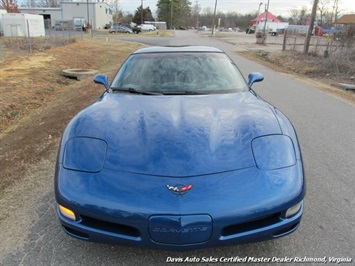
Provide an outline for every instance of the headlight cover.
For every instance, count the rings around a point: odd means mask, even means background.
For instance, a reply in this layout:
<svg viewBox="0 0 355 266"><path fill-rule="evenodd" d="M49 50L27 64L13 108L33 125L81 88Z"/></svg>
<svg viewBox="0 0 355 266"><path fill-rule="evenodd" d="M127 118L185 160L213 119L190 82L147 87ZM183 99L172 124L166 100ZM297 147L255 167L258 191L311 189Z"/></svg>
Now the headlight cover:
<svg viewBox="0 0 355 266"><path fill-rule="evenodd" d="M256 166L261 170L267 171L268 170L273 170L288 167L295 165L296 161L294 146L291 138L285 135L268 135L253 139L252 144L252 149Z"/></svg>
<svg viewBox="0 0 355 266"><path fill-rule="evenodd" d="M64 154L63 163L63 167L70 170L82 171L87 172L96 173L101 171L104 165L106 159L107 149L107 143L101 139L96 138L84 137L75 137L68 140L65 147Z"/></svg>
<svg viewBox="0 0 355 266"><path fill-rule="evenodd" d="M289 218L293 216L294 215L299 212L303 204L303 199L302 201L298 203L291 207L286 211L285 218Z"/></svg>

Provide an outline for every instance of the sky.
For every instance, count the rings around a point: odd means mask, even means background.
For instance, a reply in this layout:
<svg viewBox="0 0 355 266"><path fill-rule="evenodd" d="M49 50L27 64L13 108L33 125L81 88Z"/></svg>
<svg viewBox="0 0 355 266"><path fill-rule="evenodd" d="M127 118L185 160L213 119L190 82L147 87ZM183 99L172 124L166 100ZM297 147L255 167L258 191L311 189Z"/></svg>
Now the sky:
<svg viewBox="0 0 355 266"><path fill-rule="evenodd" d="M254 12L258 10L260 3L263 3L260 8L260 12L265 11L265 5L267 4L267 0L217 0L217 11L227 12L230 11L235 11L241 14L245 14ZM289 16L289 11L293 9L300 9L303 7L307 7L310 11L312 8L313 0L269 0L269 11L275 15ZM141 0L119 0L119 4L120 8L124 11L128 11L134 13L137 7L141 5ZM338 0L340 8L341 14L350 13L355 13L355 0ZM197 1L202 9L208 7L214 10L215 0L190 0L194 6ZM148 7L149 6L153 13L155 13L156 9L157 0L143 0L143 7ZM333 0L328 0L332 3L333 3ZM333 5L329 5L330 7Z"/></svg>

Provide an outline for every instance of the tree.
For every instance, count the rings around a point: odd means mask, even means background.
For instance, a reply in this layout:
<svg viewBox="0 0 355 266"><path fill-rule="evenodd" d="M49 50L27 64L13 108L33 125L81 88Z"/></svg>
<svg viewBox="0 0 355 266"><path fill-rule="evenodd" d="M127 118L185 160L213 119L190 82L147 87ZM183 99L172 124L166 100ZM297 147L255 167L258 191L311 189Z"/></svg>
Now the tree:
<svg viewBox="0 0 355 266"><path fill-rule="evenodd" d="M231 28L237 27L242 28L246 28L250 26L250 21L259 15L258 14L256 10L254 13L242 15L234 11L230 11L226 13L222 12L218 12L216 16L217 19L221 18L221 22L220 26L226 28L232 27ZM208 8L203 9L199 16L199 25L202 26L212 27L213 17L213 10L214 9L206 7Z"/></svg>
<svg viewBox="0 0 355 266"><path fill-rule="evenodd" d="M311 17L310 16L309 12L306 7L303 7L301 10L295 9L288 11L290 12L290 16L289 21L291 24L300 25L306 25L307 23L307 18Z"/></svg>
<svg viewBox="0 0 355 266"><path fill-rule="evenodd" d="M60 7L60 4L58 0L39 0L41 1L37 4L41 7Z"/></svg>
<svg viewBox="0 0 355 266"><path fill-rule="evenodd" d="M256 10L254 13L243 15L239 21L238 27L239 26L240 26L244 28L245 27L250 27L251 23L251 20L257 17L258 16L258 12Z"/></svg>
<svg viewBox="0 0 355 266"><path fill-rule="evenodd" d="M201 11L201 7L198 2L197 0L192 8L191 12L191 16L190 19L191 17L190 25L193 25L195 27L199 27L199 16Z"/></svg>
<svg viewBox="0 0 355 266"><path fill-rule="evenodd" d="M115 9L113 12L113 18L114 24L121 24L119 23L127 24L133 21L133 14L129 12L124 12L120 9Z"/></svg>
<svg viewBox="0 0 355 266"><path fill-rule="evenodd" d="M325 19L325 17L329 14L330 17L330 12L328 10L328 5L330 4L330 0L319 0L317 8L319 12L320 19L319 20L319 25L322 26L323 26Z"/></svg>
<svg viewBox="0 0 355 266"><path fill-rule="evenodd" d="M1 9L5 9L8 13L20 13L18 9L18 5L16 0L0 0L0 7Z"/></svg>
<svg viewBox="0 0 355 266"><path fill-rule="evenodd" d="M188 0L159 0L157 4L157 16L159 21L163 21L167 22L167 26L171 29L172 27L179 26L183 26L181 25L187 26L188 23L189 25L189 21L191 18L191 2Z"/></svg>
<svg viewBox="0 0 355 266"><path fill-rule="evenodd" d="M30 7L36 7L36 1L34 0L27 0L29 1L25 1L27 2L27 6Z"/></svg>
<svg viewBox="0 0 355 266"><path fill-rule="evenodd" d="M278 15L277 18L281 21L283 22L286 21L288 20L283 17L284 16Z"/></svg>
<svg viewBox="0 0 355 266"><path fill-rule="evenodd" d="M203 26L212 27L213 15L213 9L211 7L207 7L205 8L204 8L200 16L200 25Z"/></svg>
<svg viewBox="0 0 355 266"><path fill-rule="evenodd" d="M332 11L331 17L331 21L330 25L331 24L335 21L336 21L340 12L339 9L339 2L338 0L334 0Z"/></svg>
<svg viewBox="0 0 355 266"><path fill-rule="evenodd" d="M180 0L180 5L178 10L176 10L176 14L178 19L178 24L176 25L182 25L186 28L189 24L189 20L191 16L191 5L192 3L188 0Z"/></svg>
<svg viewBox="0 0 355 266"><path fill-rule="evenodd" d="M109 1L108 3L112 10L113 21L116 22L118 22L122 14L122 11L119 6L119 0L111 0L113 1Z"/></svg>
<svg viewBox="0 0 355 266"><path fill-rule="evenodd" d="M121 19L120 17L120 22L124 24L128 24L133 21L133 14L129 12L123 12L122 15Z"/></svg>
<svg viewBox="0 0 355 266"><path fill-rule="evenodd" d="M143 8L143 24L144 22L145 21L155 21L155 20L152 15L152 13L149 6L147 8ZM137 24L141 24L142 12L142 6L139 6L136 10L133 16L133 17L132 21Z"/></svg>
<svg viewBox="0 0 355 266"><path fill-rule="evenodd" d="M236 12L234 11L230 11L226 14L225 19L221 24L222 25L226 28L233 28L237 26L239 22L240 15Z"/></svg>

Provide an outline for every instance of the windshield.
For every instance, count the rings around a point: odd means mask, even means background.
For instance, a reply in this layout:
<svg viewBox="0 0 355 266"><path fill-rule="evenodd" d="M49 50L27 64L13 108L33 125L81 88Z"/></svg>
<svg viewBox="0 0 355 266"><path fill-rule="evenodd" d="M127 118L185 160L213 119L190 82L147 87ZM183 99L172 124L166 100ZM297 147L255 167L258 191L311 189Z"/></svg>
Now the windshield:
<svg viewBox="0 0 355 266"><path fill-rule="evenodd" d="M121 90L128 89L148 92L154 92L166 94L191 94L239 92L248 90L246 83L235 64L224 53L207 53L195 52L193 53L157 53L135 54L131 55L121 68L112 83L111 88Z"/></svg>

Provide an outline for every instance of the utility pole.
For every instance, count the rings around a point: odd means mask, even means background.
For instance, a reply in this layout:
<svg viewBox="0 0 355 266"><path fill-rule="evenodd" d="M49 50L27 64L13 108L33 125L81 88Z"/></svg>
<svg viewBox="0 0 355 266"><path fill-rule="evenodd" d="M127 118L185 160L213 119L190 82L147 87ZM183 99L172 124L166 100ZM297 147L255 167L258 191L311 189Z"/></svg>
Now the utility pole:
<svg viewBox="0 0 355 266"><path fill-rule="evenodd" d="M215 0L215 5L214 12L213 21L212 25L213 23L212 28L212 35L214 35L215 21L216 14L217 4L217 0Z"/></svg>
<svg viewBox="0 0 355 266"><path fill-rule="evenodd" d="M266 13L265 18L263 31L263 35L262 44L265 44L267 38L266 27L267 22L268 18L269 2L269 0L268 0L267 5L265 8Z"/></svg>
<svg viewBox="0 0 355 266"><path fill-rule="evenodd" d="M141 24L143 24L144 23L143 18L143 0L141 0Z"/></svg>
<svg viewBox="0 0 355 266"><path fill-rule="evenodd" d="M311 18L310 23L307 34L304 46L303 54L308 54L310 41L314 25L318 3L318 0L314 0L312 10Z"/></svg>
<svg viewBox="0 0 355 266"><path fill-rule="evenodd" d="M198 8L199 6L198 1L195 1L195 3L196 11L195 9L196 15L196 22L195 26L196 26L198 30L199 27L199 21L198 23L199 17L199 13Z"/></svg>
<svg viewBox="0 0 355 266"><path fill-rule="evenodd" d="M87 0L87 23L89 24L90 23L89 10L89 0ZM90 25L91 30L92 29L92 25Z"/></svg>
<svg viewBox="0 0 355 266"><path fill-rule="evenodd" d="M171 0L171 9L170 7L171 11L170 9L171 13L170 16L171 14L170 19L170 29L173 29L172 20L173 22L173 0Z"/></svg>
<svg viewBox="0 0 355 266"><path fill-rule="evenodd" d="M260 23L260 16L259 18L260 14L260 9L263 3L261 1L259 4L257 18L255 29L255 35L257 32L258 26ZM250 31L250 27L249 30L247 31Z"/></svg>

